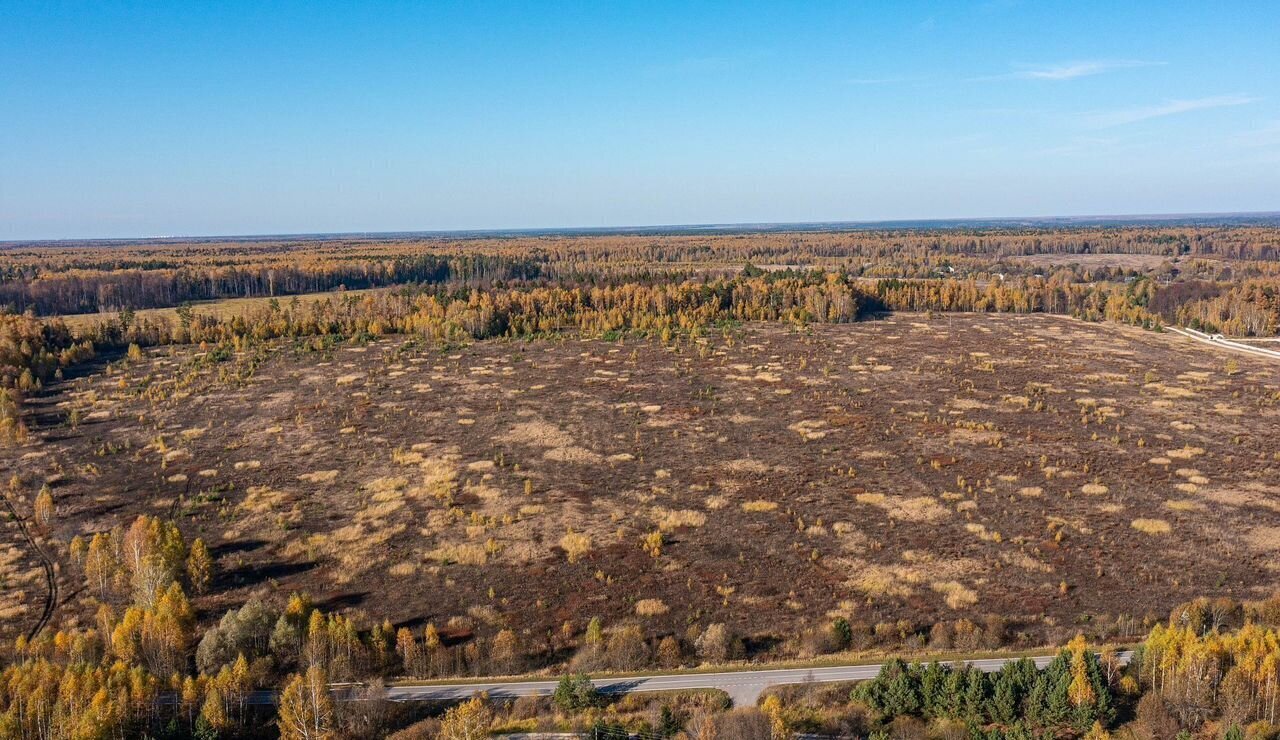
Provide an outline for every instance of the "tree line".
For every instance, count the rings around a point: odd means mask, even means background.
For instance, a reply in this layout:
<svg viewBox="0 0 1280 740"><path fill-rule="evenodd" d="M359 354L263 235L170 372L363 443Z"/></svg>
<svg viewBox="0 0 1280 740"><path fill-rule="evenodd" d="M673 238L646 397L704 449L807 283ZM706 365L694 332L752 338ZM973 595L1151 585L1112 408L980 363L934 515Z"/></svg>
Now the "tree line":
<svg viewBox="0 0 1280 740"><path fill-rule="evenodd" d="M885 664L877 678L856 686L851 699L863 704L885 720L907 717L956 722L971 729L970 736L1015 739L1062 735L1099 737L1117 716L1111 679L1121 672L1113 653L1099 655L1089 649L1082 635L1073 640L1042 670L1030 659L1013 660L991 675L970 665L910 664L894 659Z"/></svg>
<svg viewBox="0 0 1280 740"><path fill-rule="evenodd" d="M12 268L8 279L0 279L0 304L17 313L30 311L38 315L76 314L176 306L189 302L228 298L269 297L328 291L338 288L355 290L405 284L483 284L496 281L529 280L541 275L539 262L523 257L488 255L424 255L399 255L386 260L304 261L284 264L214 266L186 265L175 268L55 271L44 265Z"/></svg>
<svg viewBox="0 0 1280 740"><path fill-rule="evenodd" d="M1280 735L1280 595L1257 602L1238 603L1228 598L1201 598L1174 607L1167 622L1157 623L1142 643L1134 647L1131 660L1123 666L1111 648L1094 653L1078 635L1042 670L1026 659L1010 662L990 675L965 665L909 664L897 659L885 664L877 678L856 686L850 700L870 711L868 730L871 737L923 737L926 722L935 734L951 726L967 737L1016 738L1063 737L1107 738L1121 724L1129 737L1188 740L1193 737L1274 738Z"/></svg>
<svg viewBox="0 0 1280 740"><path fill-rule="evenodd" d="M1221 283L1250 278L1275 279L1280 273L1280 230L1262 227L1146 227L1123 228L884 230L838 232L681 235L556 236L456 239L355 239L243 242L152 242L34 246L8 249L0 274L0 306L47 315L177 306L185 302L234 297L277 296L332 290L420 284L487 285L502 281L571 285L626 281L681 280L702 276L719 276L745 262L781 268L800 265L869 278L972 278L985 281L1009 275L1037 276L1042 268L1017 258L1038 255L1064 256L1114 254L1167 258L1151 275L1169 281L1189 278ZM1071 270L1076 282L1119 281L1148 274L1147 268L1087 264Z"/></svg>

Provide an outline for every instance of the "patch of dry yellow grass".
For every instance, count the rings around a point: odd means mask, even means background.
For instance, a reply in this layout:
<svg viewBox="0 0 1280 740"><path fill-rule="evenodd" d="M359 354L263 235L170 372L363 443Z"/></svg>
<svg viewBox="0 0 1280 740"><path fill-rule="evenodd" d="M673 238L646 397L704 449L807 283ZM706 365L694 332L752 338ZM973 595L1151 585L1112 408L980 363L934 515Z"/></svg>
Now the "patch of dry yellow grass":
<svg viewBox="0 0 1280 740"><path fill-rule="evenodd" d="M949 431L949 439L957 443L975 445L994 445L1004 440L1006 436L1003 432L980 429L956 428Z"/></svg>
<svg viewBox="0 0 1280 740"><path fill-rule="evenodd" d="M393 462L399 465L413 465L420 464L424 459L424 455L420 452L398 448L392 452L392 458Z"/></svg>
<svg viewBox="0 0 1280 740"><path fill-rule="evenodd" d="M662 615L668 612L669 608L661 599L655 598L638 600L635 605L635 612L638 616L647 617Z"/></svg>
<svg viewBox="0 0 1280 740"><path fill-rule="evenodd" d="M421 490L429 496L442 500L449 500L455 490L458 473L456 464L448 457L432 457L425 460L419 464L419 468L422 472L423 478Z"/></svg>
<svg viewBox="0 0 1280 740"><path fill-rule="evenodd" d="M706 521L706 514L695 510L671 510L660 507L654 507L650 512L651 517L662 531L669 531L683 527L689 527L694 528L703 526Z"/></svg>
<svg viewBox="0 0 1280 740"><path fill-rule="evenodd" d="M334 482L339 472L338 470L327 470L323 471L316 471L298 475L297 479L301 481L318 484L325 484Z"/></svg>
<svg viewBox="0 0 1280 740"><path fill-rule="evenodd" d="M972 606L978 602L977 594L972 590L957 581L936 581L931 584L931 588L936 592L943 595L945 603L952 609L961 609Z"/></svg>
<svg viewBox="0 0 1280 740"><path fill-rule="evenodd" d="M1168 522L1160 519L1140 518L1132 521L1131 524L1132 528L1150 535L1161 535L1171 533L1171 527Z"/></svg>
<svg viewBox="0 0 1280 740"><path fill-rule="evenodd" d="M763 474L768 473L771 469L768 465L758 460L747 458L742 458L723 463L721 467L727 471L731 472L751 474Z"/></svg>
<svg viewBox="0 0 1280 740"><path fill-rule="evenodd" d="M362 520L373 521L381 520L393 513L401 508L405 505L402 500L397 499L374 503L358 512L357 517Z"/></svg>
<svg viewBox="0 0 1280 740"><path fill-rule="evenodd" d="M911 497L893 496L877 493L862 493L855 497L858 502L883 509L888 516L894 519L913 522L931 522L951 516L951 511L930 496Z"/></svg>
<svg viewBox="0 0 1280 740"><path fill-rule="evenodd" d="M823 439L827 435L828 431L822 428L826 426L826 422L819 420L802 420L788 426L788 429L798 434L807 441Z"/></svg>
<svg viewBox="0 0 1280 740"><path fill-rule="evenodd" d="M581 464L597 464L603 460L602 456L588 449L578 446L568 446L549 449L543 454L543 458L550 461Z"/></svg>
<svg viewBox="0 0 1280 740"><path fill-rule="evenodd" d="M584 534L575 532L571 530L564 535L559 541L560 547L565 551L570 563L574 563L584 555L590 552L592 547L592 543L590 537Z"/></svg>
<svg viewBox="0 0 1280 740"><path fill-rule="evenodd" d="M1272 553L1280 549L1280 527L1267 526L1253 527L1245 536L1245 540L1255 552Z"/></svg>
<svg viewBox="0 0 1280 740"><path fill-rule="evenodd" d="M403 477L378 477L365 484L364 488L370 493L373 501L380 502L402 499L402 491L408 486L408 480Z"/></svg>
<svg viewBox="0 0 1280 740"><path fill-rule="evenodd" d="M976 535L982 540L999 543L1003 540L1000 532L987 529L982 523L970 522L965 525L966 531Z"/></svg>
<svg viewBox="0 0 1280 740"><path fill-rule="evenodd" d="M265 513L279 508L287 497L286 493L267 486L253 486L247 489L246 495L240 506L243 510L257 514Z"/></svg>
<svg viewBox="0 0 1280 740"><path fill-rule="evenodd" d="M863 563L848 581L850 586L872 597L888 597L907 598L913 594L912 584L918 584L923 580L921 575L917 570L902 566L886 566Z"/></svg>
<svg viewBox="0 0 1280 740"><path fill-rule="evenodd" d="M778 503L765 500L752 500L754 501L745 502L740 506L744 512L751 513L768 512L778 509Z"/></svg>
<svg viewBox="0 0 1280 740"><path fill-rule="evenodd" d="M574 441L572 437L558 427L541 419L516 423L506 434L501 437L501 441L552 448L559 448L571 446Z"/></svg>
<svg viewBox="0 0 1280 740"><path fill-rule="evenodd" d="M1034 558L1020 551L1013 551L1011 552L1000 552L1000 559L1010 565L1021 568L1028 571L1047 573L1052 572L1052 566Z"/></svg>
<svg viewBox="0 0 1280 740"><path fill-rule="evenodd" d="M444 544L431 551L427 556L443 564L456 563L466 565L485 565L488 560L488 553L485 547L479 544L471 543Z"/></svg>

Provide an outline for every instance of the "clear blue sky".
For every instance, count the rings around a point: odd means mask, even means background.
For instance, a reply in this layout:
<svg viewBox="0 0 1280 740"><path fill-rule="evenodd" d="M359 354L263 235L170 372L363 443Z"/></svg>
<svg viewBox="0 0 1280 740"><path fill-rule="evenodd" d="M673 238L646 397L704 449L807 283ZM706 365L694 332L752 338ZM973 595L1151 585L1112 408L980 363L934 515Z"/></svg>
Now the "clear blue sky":
<svg viewBox="0 0 1280 740"><path fill-rule="evenodd" d="M964 217L1280 210L1280 9L1273 0L1253 2L777 2L511 2L27 2L0 0L0 239Z"/></svg>

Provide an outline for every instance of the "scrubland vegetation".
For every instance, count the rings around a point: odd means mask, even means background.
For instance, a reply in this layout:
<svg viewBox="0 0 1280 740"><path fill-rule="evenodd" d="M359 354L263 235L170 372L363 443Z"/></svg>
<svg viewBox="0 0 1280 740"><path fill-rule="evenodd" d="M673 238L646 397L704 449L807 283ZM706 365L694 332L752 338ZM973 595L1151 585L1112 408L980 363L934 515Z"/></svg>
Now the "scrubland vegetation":
<svg viewBox="0 0 1280 740"><path fill-rule="evenodd" d="M991 674L962 665L889 661L875 680L855 685L809 685L780 688L764 699L760 708L771 725L799 732L893 738L1033 738L1037 737L1136 738L1272 738L1280 736L1277 714L1276 662L1278 601L1274 598L1243 604L1227 599L1199 599L1176 606L1167 621L1156 625L1147 638L1134 647L1131 660L1123 661L1114 648L1091 649L1080 636L1070 641L1051 662L1039 669L1030 659L1012 661Z"/></svg>
<svg viewBox="0 0 1280 740"><path fill-rule="evenodd" d="M1277 549L1280 545L1280 374L1267 358L1229 356L1158 330L1168 322L1245 335L1275 335L1280 318L1280 237L1272 229L1156 229L532 238L502 240L21 247L7 250L0 299L22 312L0 315L0 430L8 515L0 528L0 635L9 643L0 693L0 737L192 736L379 737L402 725L404 737L467 737L493 730L628 728L665 736L760 737L799 730L894 737L1175 735L1179 732L1275 734ZM331 682L364 681L363 699L392 679L676 669L735 662L968 653L1067 645L1043 672L1018 663L995 675L894 662L879 680L857 687L780 690L759 708L729 709L716 693L605 699L570 681L556 698L411 709L320 691ZM1129 667L1083 647L1147 642ZM187 301L253 297L235 310ZM46 313L115 312L69 321ZM359 292L289 297L337 287ZM279 690L277 712L258 691Z"/></svg>

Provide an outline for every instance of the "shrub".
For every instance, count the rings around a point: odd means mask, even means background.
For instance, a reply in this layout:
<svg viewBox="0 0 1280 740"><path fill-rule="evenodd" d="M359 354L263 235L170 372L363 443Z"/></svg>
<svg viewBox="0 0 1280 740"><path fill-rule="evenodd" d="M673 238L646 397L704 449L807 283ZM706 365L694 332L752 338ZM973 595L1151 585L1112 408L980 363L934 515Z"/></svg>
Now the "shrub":
<svg viewBox="0 0 1280 740"><path fill-rule="evenodd" d="M587 535L575 532L570 530L560 539L559 544L566 554L570 563L575 563L584 555L590 552L592 544L590 539Z"/></svg>
<svg viewBox="0 0 1280 740"><path fill-rule="evenodd" d="M581 673L573 676L567 675L561 678L553 695L554 702L563 712L570 713L597 706L601 703L601 695L586 674Z"/></svg>
<svg viewBox="0 0 1280 740"><path fill-rule="evenodd" d="M853 635L851 626L845 618L841 617L837 617L832 623L830 629L833 647L837 650L844 650L848 649L852 642Z"/></svg>
<svg viewBox="0 0 1280 740"><path fill-rule="evenodd" d="M668 612L669 608L661 599L655 598L639 600L635 606L635 611L638 616L648 617L649 616L657 616Z"/></svg>
<svg viewBox="0 0 1280 740"><path fill-rule="evenodd" d="M639 627L634 625L628 625L613 630L609 637L606 650L606 654L609 666L617 670L633 670L645 666L649 661L649 648L645 641L643 633Z"/></svg>
<svg viewBox="0 0 1280 740"><path fill-rule="evenodd" d="M699 657L706 661L719 662L731 659L739 656L742 650L741 641L722 623L711 624L697 639L695 645Z"/></svg>
<svg viewBox="0 0 1280 740"><path fill-rule="evenodd" d="M670 669L679 666L683 661L683 651L678 640L674 637L669 635L665 637L659 642L657 650L657 657L659 664Z"/></svg>
<svg viewBox="0 0 1280 740"><path fill-rule="evenodd" d="M664 542L664 535L660 530L656 530L649 533L642 538L641 545L642 549L652 558L656 558L660 556Z"/></svg>
<svg viewBox="0 0 1280 740"><path fill-rule="evenodd" d="M267 654L278 613L257 599L252 599L239 609L228 611L216 626L209 629L202 638L196 652L196 663L201 671L208 674L216 673L220 667L232 663L241 653L250 659Z"/></svg>

